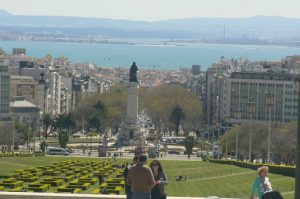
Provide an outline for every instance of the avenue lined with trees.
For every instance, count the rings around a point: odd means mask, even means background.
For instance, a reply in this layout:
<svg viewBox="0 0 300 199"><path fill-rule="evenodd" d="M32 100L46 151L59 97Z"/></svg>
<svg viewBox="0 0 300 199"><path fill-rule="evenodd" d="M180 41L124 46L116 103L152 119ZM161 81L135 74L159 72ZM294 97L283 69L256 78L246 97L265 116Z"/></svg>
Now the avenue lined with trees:
<svg viewBox="0 0 300 199"><path fill-rule="evenodd" d="M202 101L188 89L177 85L163 85L150 89L141 87L139 90L139 109L144 111L150 117L152 122L155 126L156 135L160 138L164 135L168 135L183 136L187 137L184 143L190 143L192 147L186 146L188 153L192 153L194 145L201 148L205 145L209 145L209 136L205 136L205 126L203 119ZM53 118L48 114L43 115L42 122L45 132L58 131L66 132L70 137L75 131L89 132L94 132L97 134L103 135L106 130L111 129L113 135L117 133L121 124L125 121L128 92L126 85L122 84L116 84L107 93L83 96L75 111L69 114L59 115ZM272 162L279 164L283 162L287 164L295 164L296 134L296 122L286 124L278 123L272 123L271 131L272 137L271 151ZM248 148L250 124L245 123L231 127L224 135L224 128L218 142L224 156L227 144L227 157L235 157L236 143L236 135L239 131L238 155L238 159L243 160L248 158L249 149ZM266 163L267 155L267 139L268 127L267 123L258 123L253 126L251 161L259 159ZM188 137L190 132L194 132L197 137L193 141ZM47 137L47 132L44 136Z"/></svg>

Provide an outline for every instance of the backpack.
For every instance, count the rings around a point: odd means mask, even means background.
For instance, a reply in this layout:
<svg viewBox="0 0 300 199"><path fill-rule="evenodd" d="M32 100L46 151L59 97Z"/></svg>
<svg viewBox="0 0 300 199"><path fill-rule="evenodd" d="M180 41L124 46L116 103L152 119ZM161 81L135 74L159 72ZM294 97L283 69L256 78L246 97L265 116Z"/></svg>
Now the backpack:
<svg viewBox="0 0 300 199"><path fill-rule="evenodd" d="M277 191L272 191L268 192L267 191L264 195L263 193L262 199L283 199L282 195Z"/></svg>

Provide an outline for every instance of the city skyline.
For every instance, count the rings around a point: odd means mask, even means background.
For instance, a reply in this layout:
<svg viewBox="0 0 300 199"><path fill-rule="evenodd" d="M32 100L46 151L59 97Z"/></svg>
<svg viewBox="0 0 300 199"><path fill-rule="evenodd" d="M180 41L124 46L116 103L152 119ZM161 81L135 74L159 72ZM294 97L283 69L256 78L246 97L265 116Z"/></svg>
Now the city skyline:
<svg viewBox="0 0 300 199"><path fill-rule="evenodd" d="M257 0L249 1L231 0L225 1L213 0L209 1L189 0L188 2L180 0L166 0L162 1L156 0L149 1L143 0L126 0L122 1L114 0L75 0L77 1L69 0L42 0L44 1L36 0L1 0L0 9L4 10L16 15L66 16L87 17L101 18L122 19L145 21L156 21L170 19L178 19L200 17L214 17L237 18L244 18L261 15L268 16L280 16L292 18L300 18L300 14L297 9L300 5L300 2L295 0L282 1L276 0L269 0L261 1ZM65 5L63 6L56 6L58 5Z"/></svg>

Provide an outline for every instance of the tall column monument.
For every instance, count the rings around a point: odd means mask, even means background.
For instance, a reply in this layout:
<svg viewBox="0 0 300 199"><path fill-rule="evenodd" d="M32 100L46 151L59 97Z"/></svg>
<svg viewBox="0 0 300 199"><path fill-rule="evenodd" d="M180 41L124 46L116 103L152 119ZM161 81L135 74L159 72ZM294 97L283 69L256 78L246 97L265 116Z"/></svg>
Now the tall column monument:
<svg viewBox="0 0 300 199"><path fill-rule="evenodd" d="M138 120L138 91L139 85L138 87L137 73L138 69L135 62L133 62L132 66L131 66L129 75L128 92L127 112L126 116L125 125L123 130L122 143L124 145L137 145L141 139L140 136Z"/></svg>

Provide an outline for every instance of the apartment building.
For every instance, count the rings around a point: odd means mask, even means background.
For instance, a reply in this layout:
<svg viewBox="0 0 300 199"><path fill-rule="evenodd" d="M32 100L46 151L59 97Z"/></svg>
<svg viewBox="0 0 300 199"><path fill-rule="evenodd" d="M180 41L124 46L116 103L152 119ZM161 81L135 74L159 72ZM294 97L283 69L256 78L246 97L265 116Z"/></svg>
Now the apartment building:
<svg viewBox="0 0 300 199"><path fill-rule="evenodd" d="M21 96L25 97L26 100L36 105L37 105L39 100L37 99L39 98L38 93L38 85L37 81L34 80L33 77L29 76L16 76L12 75L11 77L10 86L10 92L11 96Z"/></svg>
<svg viewBox="0 0 300 199"><path fill-rule="evenodd" d="M230 92L230 108L227 113L231 118L235 118L236 113L240 112L242 121L249 119L249 115L247 112L247 103L250 102L255 105L253 119L259 121L267 121L269 118L269 106L271 106L271 117L272 121L285 122L289 122L297 119L298 111L298 91L296 91L294 79L295 75L290 74L270 73L243 72L241 73L232 73L229 80L228 89ZM267 102L267 95L272 96L271 103Z"/></svg>
<svg viewBox="0 0 300 199"><path fill-rule="evenodd" d="M0 66L0 120L7 120L9 117L10 109L9 105L10 99L10 74L8 70L8 66Z"/></svg>

